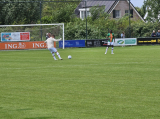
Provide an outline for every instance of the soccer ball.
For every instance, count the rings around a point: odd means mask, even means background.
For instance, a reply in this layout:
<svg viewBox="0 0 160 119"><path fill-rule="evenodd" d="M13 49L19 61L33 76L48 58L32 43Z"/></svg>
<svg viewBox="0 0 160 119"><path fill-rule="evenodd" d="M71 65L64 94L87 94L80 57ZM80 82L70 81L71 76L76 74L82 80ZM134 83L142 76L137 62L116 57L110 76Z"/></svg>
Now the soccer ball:
<svg viewBox="0 0 160 119"><path fill-rule="evenodd" d="M73 57L70 55L68 55L68 59L71 59Z"/></svg>

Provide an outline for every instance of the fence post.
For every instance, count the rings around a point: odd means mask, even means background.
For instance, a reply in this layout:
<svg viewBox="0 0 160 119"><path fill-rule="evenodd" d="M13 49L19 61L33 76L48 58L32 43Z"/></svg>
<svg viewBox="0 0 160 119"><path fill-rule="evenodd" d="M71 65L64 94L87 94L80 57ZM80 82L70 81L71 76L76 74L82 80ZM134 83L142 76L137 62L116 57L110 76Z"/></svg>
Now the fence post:
<svg viewBox="0 0 160 119"><path fill-rule="evenodd" d="M86 7L87 2L86 4L87 1L85 1L85 11L86 15L85 13L86 21L86 41L87 39L87 7L86 9L87 5Z"/></svg>
<svg viewBox="0 0 160 119"><path fill-rule="evenodd" d="M42 4L40 0L40 25L41 23L41 18L42 8ZM41 27L41 42L42 40L42 25Z"/></svg>
<svg viewBox="0 0 160 119"><path fill-rule="evenodd" d="M130 0L129 1L129 38L131 38L131 33L130 26L131 28L130 21Z"/></svg>

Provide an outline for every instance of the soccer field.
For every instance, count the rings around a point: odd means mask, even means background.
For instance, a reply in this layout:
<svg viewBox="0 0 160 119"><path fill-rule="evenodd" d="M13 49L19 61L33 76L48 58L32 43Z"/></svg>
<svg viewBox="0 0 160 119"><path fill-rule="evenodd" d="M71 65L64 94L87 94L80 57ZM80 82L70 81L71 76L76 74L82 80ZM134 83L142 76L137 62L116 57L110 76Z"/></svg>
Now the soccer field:
<svg viewBox="0 0 160 119"><path fill-rule="evenodd" d="M108 52L105 56L105 47L87 48L78 48L58 49L59 52L63 60L54 61L51 54L47 49L43 50L28 50L6 51L0 51L0 119L159 119L160 117L160 46L132 46L128 47L114 47L114 55L111 54L111 48L109 48ZM72 60L67 58L68 54L72 56Z"/></svg>

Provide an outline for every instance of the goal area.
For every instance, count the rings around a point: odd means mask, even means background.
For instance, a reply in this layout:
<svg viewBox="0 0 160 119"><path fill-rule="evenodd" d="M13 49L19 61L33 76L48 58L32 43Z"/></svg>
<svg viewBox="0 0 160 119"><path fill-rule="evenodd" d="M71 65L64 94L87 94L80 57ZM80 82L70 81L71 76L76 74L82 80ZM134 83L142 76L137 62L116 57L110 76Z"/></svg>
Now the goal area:
<svg viewBox="0 0 160 119"><path fill-rule="evenodd" d="M52 24L31 24L15 25L0 25L0 38L1 42L5 42L10 41L10 42L17 41L45 41L46 39L47 32L48 33L54 34L56 39L62 38L63 40L63 50L64 48L64 23L54 23ZM20 40L15 36L19 36L17 35L21 33L24 34L24 33L28 33L29 34L29 38L27 40L23 39L24 40ZM3 35L3 36L8 34L12 34L13 39L3 39L2 37L2 33ZM57 45L55 46L58 46L58 42L56 43Z"/></svg>

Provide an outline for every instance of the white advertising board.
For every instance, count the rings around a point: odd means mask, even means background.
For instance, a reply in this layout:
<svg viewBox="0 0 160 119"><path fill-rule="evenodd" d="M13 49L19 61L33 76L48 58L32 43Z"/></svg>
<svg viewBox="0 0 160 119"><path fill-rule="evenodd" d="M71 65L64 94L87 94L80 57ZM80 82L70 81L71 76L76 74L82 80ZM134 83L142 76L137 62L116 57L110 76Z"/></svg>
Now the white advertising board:
<svg viewBox="0 0 160 119"><path fill-rule="evenodd" d="M1 40L2 42L11 41L30 41L30 32L7 32L9 33L3 32L5 33L1 33Z"/></svg>
<svg viewBox="0 0 160 119"><path fill-rule="evenodd" d="M133 45L137 45L137 38L123 38L119 39L115 39L114 47L115 46L122 46Z"/></svg>

